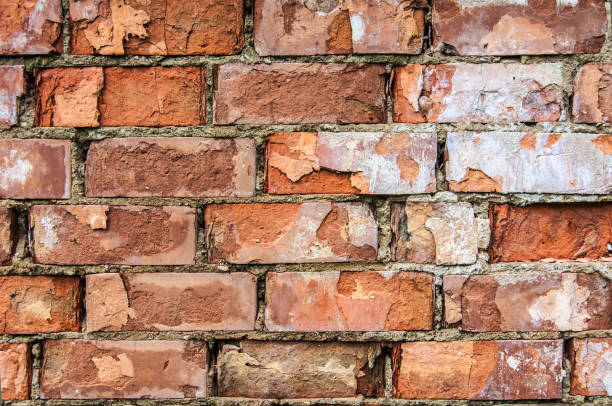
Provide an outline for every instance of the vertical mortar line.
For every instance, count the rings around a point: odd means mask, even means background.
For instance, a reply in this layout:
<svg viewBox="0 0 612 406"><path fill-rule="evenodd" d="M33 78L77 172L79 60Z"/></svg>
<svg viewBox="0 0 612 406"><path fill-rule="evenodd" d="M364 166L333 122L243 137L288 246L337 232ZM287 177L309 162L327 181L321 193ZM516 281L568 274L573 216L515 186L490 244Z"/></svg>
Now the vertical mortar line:
<svg viewBox="0 0 612 406"><path fill-rule="evenodd" d="M63 36L63 44L62 57L70 56L71 52L71 45L70 20L69 16L70 12L70 0L62 0L61 4L63 16L62 30Z"/></svg>
<svg viewBox="0 0 612 406"><path fill-rule="evenodd" d="M214 105L213 97L214 87L214 71L213 66L217 66L207 62L204 66L205 76L205 109L206 125L214 126Z"/></svg>
<svg viewBox="0 0 612 406"><path fill-rule="evenodd" d="M443 328L443 321L444 319L443 314L444 310L443 303L443 288L442 290L443 275L441 275L436 272L434 275L434 284L433 288L434 302L434 313L433 324L432 329L434 332Z"/></svg>
<svg viewBox="0 0 612 406"><path fill-rule="evenodd" d="M196 204L195 208L196 216L196 225L197 229L196 236L196 243L195 264L196 266L200 265L204 266L207 264L208 254L206 244L206 233L204 219L204 211L205 205Z"/></svg>
<svg viewBox="0 0 612 406"><path fill-rule="evenodd" d="M40 398L40 373L42 365L43 350L43 339L42 341L33 343L31 351L32 351L32 378L30 387L31 393L30 399L34 400Z"/></svg>
<svg viewBox="0 0 612 406"><path fill-rule="evenodd" d="M265 319L265 302L266 284L266 280L269 269L267 269L263 272L261 272L256 275L256 303L257 307L256 309L255 328L254 326L255 331L264 333L266 332Z"/></svg>
<svg viewBox="0 0 612 406"><path fill-rule="evenodd" d="M71 142L71 176L72 174L71 197L71 201L77 201L85 197L85 184L86 162L86 157L91 141L86 140L86 136L81 137L81 134L85 134L87 130L80 129L76 129L70 140Z"/></svg>
<svg viewBox="0 0 612 406"><path fill-rule="evenodd" d="M393 396L393 370L391 352L393 347L393 343L382 343L387 347L385 352L384 359L384 397L387 399L391 399Z"/></svg>
<svg viewBox="0 0 612 406"><path fill-rule="evenodd" d="M271 135L271 133L263 136L256 135L252 136L255 144L256 156L256 178L255 193L254 198L268 195L264 192L265 178L265 172L266 158L265 149L266 145L265 140L267 136Z"/></svg>

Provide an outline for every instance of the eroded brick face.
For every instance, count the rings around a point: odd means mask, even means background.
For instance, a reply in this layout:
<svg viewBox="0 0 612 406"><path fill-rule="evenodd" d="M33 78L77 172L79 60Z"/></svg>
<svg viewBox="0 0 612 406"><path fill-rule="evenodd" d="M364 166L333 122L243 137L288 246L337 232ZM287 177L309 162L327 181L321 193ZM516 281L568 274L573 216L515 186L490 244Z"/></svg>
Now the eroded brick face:
<svg viewBox="0 0 612 406"><path fill-rule="evenodd" d="M19 400L26 400L30 398L30 388L32 373L32 365L31 344L20 343L22 344L0 344L0 372L2 392L1 397L2 401Z"/></svg>
<svg viewBox="0 0 612 406"><path fill-rule="evenodd" d="M41 398L48 399L142 398L200 398L206 396L206 377L208 365L208 356L205 341L164 341L158 340L140 341L50 340L44 342L43 351L44 359L41 372L40 385Z"/></svg>
<svg viewBox="0 0 612 406"><path fill-rule="evenodd" d="M253 140L244 138L234 139L146 137L148 138L113 138L91 144L88 150L86 166L86 195L91 196L113 197L117 196L138 197L155 196L206 197L228 196L249 197L255 193L256 161L256 152Z"/></svg>
<svg viewBox="0 0 612 406"><path fill-rule="evenodd" d="M433 46L444 43L449 45L451 52L464 55L524 55L597 53L602 48L607 27L607 20L604 2L599 0L553 1L534 4L528 2L507 0L487 0L483 1L461 0L434 0L433 5Z"/></svg>
<svg viewBox="0 0 612 406"><path fill-rule="evenodd" d="M563 358L563 343L560 339L548 341L486 341L416 342L395 344L393 359L394 380L393 384L394 396L406 399L463 399L486 400L556 399L561 397L561 373Z"/></svg>
<svg viewBox="0 0 612 406"><path fill-rule="evenodd" d="M254 42L256 51L261 55L287 55L395 53L406 54L420 53L422 47L427 1L413 1L395 0L380 2L365 0L337 1L319 1L303 2L291 0L256 0L254 12Z"/></svg>
<svg viewBox="0 0 612 406"><path fill-rule="evenodd" d="M571 389L570 393L575 395L596 396L612 396L612 339L608 338L587 338L585 339L575 338L570 341L569 350L569 357L572 365L571 380Z"/></svg>
<svg viewBox="0 0 612 406"><path fill-rule="evenodd" d="M19 112L19 98L24 94L24 77L23 66L15 65L17 66L0 66L0 127L7 126L11 126L17 123ZM6 0L7 3L12 0ZM2 12L0 6L0 13Z"/></svg>
<svg viewBox="0 0 612 406"><path fill-rule="evenodd" d="M57 53L62 51L62 13L61 0L31 0L27 1L5 0L0 0L0 20L2 24L0 31L0 55L29 55Z"/></svg>
<svg viewBox="0 0 612 406"><path fill-rule="evenodd" d="M35 262L46 264L84 265L89 264L164 265L192 264L194 262L196 229L195 210L190 207L109 206L79 206L33 206L30 212L30 224L33 240L31 244Z"/></svg>
<svg viewBox="0 0 612 406"><path fill-rule="evenodd" d="M241 50L244 38L243 25L244 12L242 0L155 0L144 2L136 0L70 0L70 15L72 34L72 54L130 55L225 55L237 53Z"/></svg>
<svg viewBox="0 0 612 406"><path fill-rule="evenodd" d="M259 398L323 398L365 396L379 396L383 395L384 365L380 344L376 343L306 342L275 342L241 341L235 344L224 344L219 351L217 380L219 395L224 396Z"/></svg>
<svg viewBox="0 0 612 406"><path fill-rule="evenodd" d="M265 317L267 329L274 331L372 331L395 330L426 330L432 328L433 312L433 276L425 273L399 272L341 272L305 273L283 272L285 273L267 273L266 306Z"/></svg>
<svg viewBox="0 0 612 406"><path fill-rule="evenodd" d="M574 86L573 111L572 121L579 123L606 123L612 120L612 77L612 63L599 62L601 63L590 63L582 66L575 77ZM612 147L608 145L608 153L612 153Z"/></svg>
<svg viewBox="0 0 612 406"><path fill-rule="evenodd" d="M256 280L253 275L245 273L221 274L139 273L124 274L99 274L87 276L87 331L152 331L249 330L254 329L256 310Z"/></svg>
<svg viewBox="0 0 612 406"><path fill-rule="evenodd" d="M351 262L376 260L378 244L377 234L378 228L370 206L365 203L323 203L283 204L218 204L206 206L205 211L206 238L208 251L208 260L213 263L224 261L237 264L261 263Z"/></svg>
<svg viewBox="0 0 612 406"><path fill-rule="evenodd" d="M266 191L272 194L308 194L312 193L331 194L396 194L425 193L435 191L435 168L437 156L437 140L435 134L357 133L278 133L268 138L266 152Z"/></svg>
<svg viewBox="0 0 612 406"><path fill-rule="evenodd" d="M0 266L10 265L11 263L18 237L17 232L17 218L15 210L4 208L0 208Z"/></svg>

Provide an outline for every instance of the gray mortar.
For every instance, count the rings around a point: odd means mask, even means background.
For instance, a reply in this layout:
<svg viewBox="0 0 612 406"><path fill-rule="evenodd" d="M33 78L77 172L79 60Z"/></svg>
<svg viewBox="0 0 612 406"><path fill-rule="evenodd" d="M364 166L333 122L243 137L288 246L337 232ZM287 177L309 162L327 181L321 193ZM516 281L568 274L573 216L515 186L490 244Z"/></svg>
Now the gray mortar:
<svg viewBox="0 0 612 406"><path fill-rule="evenodd" d="M443 152L447 133L455 131L561 132L612 133L612 124L573 124L570 120L574 78L579 68L589 62L612 61L612 42L610 38L610 4L606 3L609 24L605 42L600 54L503 57L445 55L443 45L433 52L429 47L428 28L432 25L429 11L423 53L419 55L331 55L260 57L253 48L252 0L246 0L245 44L241 54L230 56L121 56L117 57L70 55L69 0L62 0L64 15L64 53L60 55L23 57L0 56L0 65L24 65L29 86L28 91L20 100L20 115L18 125L11 128L0 128L0 138L34 138L67 139L72 141L72 198L64 200L0 200L0 207L13 207L18 213L20 238L13 266L0 268L0 275L79 275L120 272L249 272L256 276L258 306L255 330L246 332L99 332L93 333L79 332L26 335L0 335L0 343L33 343L33 363L32 401L4 402L9 405L251 405L359 405L367 401L362 397L348 399L262 400L215 397L216 353L225 340L252 339L256 340L371 341L385 342L385 397L366 400L382 405L526 405L521 401L511 402L489 401L401 400L392 398L391 365L390 351L393 342L510 339L562 339L592 337L612 337L612 330L577 332L505 332L477 333L463 331L459 328L443 328L442 276L451 274L596 272L612 280L612 262L507 263L489 264L486 246L480 243L477 263L465 266L445 266L391 263L389 249L391 237L390 210L392 202L415 201L462 201L472 203L477 219L487 219L489 203L509 203L517 205L559 202L612 202L611 195L542 194L452 193L444 191ZM475 63L562 63L565 121L553 123L504 123L398 124L392 122L392 100L387 98L387 124L311 125L213 125L213 66L228 63L256 64L274 62L359 62L385 64L388 81L392 68L406 64ZM264 171L264 142L266 137L278 131L342 131L432 132L437 134L439 153L436 174L437 194L386 196L312 195L267 195L263 193ZM242 265L207 264L203 225L203 207L212 203L267 202L304 202L309 201L361 201L371 203L379 226L378 263ZM72 128L38 128L34 126L35 102L32 87L35 68L78 66L181 66L204 65L206 70L206 126L147 128L140 127ZM252 198L90 198L84 196L85 157L91 142L108 138L136 136L199 137L248 137L254 139L258 153L256 196ZM361 270L421 271L435 274L434 331L286 333L267 332L264 323L265 279L267 272L319 272ZM89 204L173 206L185 205L197 208L198 222L196 264L188 266L131 266L109 265L83 266L57 266L34 264L27 247L27 211L34 204ZM165 400L40 400L38 375L42 361L42 340L73 339L145 340L168 339L182 340L191 339L207 341L210 352L210 367L207 385L209 397L205 399ZM531 401L527 404L565 404L606 405L612 402L609 397L586 397L569 395L569 360L564 360L563 398L559 401ZM488 241L489 229L479 226L479 241Z"/></svg>

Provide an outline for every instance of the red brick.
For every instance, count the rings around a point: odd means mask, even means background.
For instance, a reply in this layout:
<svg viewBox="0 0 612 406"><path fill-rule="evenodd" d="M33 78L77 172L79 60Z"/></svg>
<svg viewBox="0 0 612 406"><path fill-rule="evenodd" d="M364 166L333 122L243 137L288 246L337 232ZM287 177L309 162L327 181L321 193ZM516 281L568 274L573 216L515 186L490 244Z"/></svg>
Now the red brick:
<svg viewBox="0 0 612 406"><path fill-rule="evenodd" d="M395 344L393 356L393 382L394 396L406 399L465 399L488 400L552 399L561 398L563 347L563 340L549 341L466 341L444 342L415 342Z"/></svg>
<svg viewBox="0 0 612 406"><path fill-rule="evenodd" d="M472 206L468 203L442 203L409 202L405 203L393 203L391 210L391 228L392 234L391 253L392 261L416 263L434 263L440 265L470 264L476 261L478 251L477 240L477 225Z"/></svg>
<svg viewBox="0 0 612 406"><path fill-rule="evenodd" d="M560 63L528 64L509 63L505 64L472 64L461 63L441 65L408 65L394 69L392 88L393 98L393 121L411 123L434 122L443 123L452 122L543 122L558 121L564 117L565 113L561 86L563 81Z"/></svg>
<svg viewBox="0 0 612 406"><path fill-rule="evenodd" d="M0 126L11 126L17 124L19 113L19 98L23 95L25 88L23 66L14 65L16 66L0 66ZM2 7L0 7L0 17L2 12ZM0 31L0 36L3 34ZM0 4L3 2L0 0ZM2 42L0 38L0 43Z"/></svg>
<svg viewBox="0 0 612 406"><path fill-rule="evenodd" d="M206 236L209 262L214 263L225 261L238 264L259 263L347 262L364 261L375 261L377 256L377 224L369 205L364 203L321 203L285 204L218 204L206 206L205 211Z"/></svg>
<svg viewBox="0 0 612 406"><path fill-rule="evenodd" d="M134 0L70 0L70 10L72 49L72 54L133 55L219 55L240 53L244 38L243 26L244 10L242 0L152 0L145 2Z"/></svg>
<svg viewBox="0 0 612 406"><path fill-rule="evenodd" d="M218 355L217 382L219 396L258 398L321 398L365 396L384 396L384 358L381 354L381 343L309 342L241 341L235 344L223 344Z"/></svg>
<svg viewBox="0 0 612 406"><path fill-rule="evenodd" d="M524 55L598 53L603 45L607 27L607 21L604 0L578 0L570 2L546 2L534 3L503 0L474 1L466 0L434 0L433 5L433 47L445 42L452 52L464 55Z"/></svg>
<svg viewBox="0 0 612 406"><path fill-rule="evenodd" d="M362 0L346 2L301 2L290 0L256 0L254 11L254 43L256 51L261 55L303 55L326 54L384 54L394 53L405 54L416 54L421 53L427 8L427 2L423 0L407 2L400 0L377 2Z"/></svg>
<svg viewBox="0 0 612 406"><path fill-rule="evenodd" d="M33 206L30 212L30 223L33 239L32 246L35 263L76 265L99 264L153 265L177 265L194 263L196 234L196 221L195 210L190 207L107 206Z"/></svg>
<svg viewBox="0 0 612 406"><path fill-rule="evenodd" d="M461 328L470 331L570 331L603 330L612 328L612 300L610 283L597 273L586 274L564 273L560 274L521 275L516 274L476 275L468 276L451 275L444 277L444 291L446 315L446 322L449 324L461 321Z"/></svg>
<svg viewBox="0 0 612 406"><path fill-rule="evenodd" d="M147 137L145 138L115 138L91 143L87 154L85 188L87 196L104 197L127 196L125 197L166 196L190 197L225 196L251 197L255 192L256 162L256 152L253 139L243 138L224 139L212 138L167 138Z"/></svg>
<svg viewBox="0 0 612 406"><path fill-rule="evenodd" d="M267 65L251 65L229 64L215 66L214 119L215 124L287 124L310 123L382 123L386 121L385 102L385 69L383 65L350 64L292 63L274 63Z"/></svg>
<svg viewBox="0 0 612 406"><path fill-rule="evenodd" d="M218 330L253 330L257 308L257 293L256 278L248 273L215 274L145 273L87 275L87 331L173 331Z"/></svg>
<svg viewBox="0 0 612 406"><path fill-rule="evenodd" d="M12 263L12 259L18 239L17 218L15 210L4 208L0 208L0 266L9 265Z"/></svg>
<svg viewBox="0 0 612 406"><path fill-rule="evenodd" d="M545 204L520 207L505 205L491 205L490 210L491 240L489 247L490 262L508 262L517 261L526 262L544 260L594 260L610 258L609 244L612 233L612 203L601 204Z"/></svg>
<svg viewBox="0 0 612 406"><path fill-rule="evenodd" d="M267 328L272 331L382 331L405 330L427 330L432 328L433 316L433 275L424 273L400 272L309 272L299 273L293 272L267 273L265 319Z"/></svg>
<svg viewBox="0 0 612 406"><path fill-rule="evenodd" d="M320 133L278 133L268 138L266 150L266 192L274 194L307 194L311 193L332 194L336 193L355 194L406 194L435 192L435 170L437 155L437 136L432 133L403 134L389 133Z"/></svg>
<svg viewBox="0 0 612 406"><path fill-rule="evenodd" d="M208 359L206 343L201 341L103 341L81 340L44 341L40 386L41 399L89 399L112 398L202 398L206 396L206 382Z"/></svg>
<svg viewBox="0 0 612 406"><path fill-rule="evenodd" d="M593 396L612 396L612 338L587 338L583 339L575 338L570 341L569 350L569 356L572 366L570 393L574 395Z"/></svg>
<svg viewBox="0 0 612 406"><path fill-rule="evenodd" d="M37 103L36 124L43 127L56 126L91 127L106 126L184 126L205 124L205 89L204 68L198 67L124 67L58 68L46 69L39 72L36 79L36 99Z"/></svg>
<svg viewBox="0 0 612 406"><path fill-rule="evenodd" d="M0 156L4 157L0 162L0 198L25 199L43 199L47 198L66 199L71 197L71 142L67 140L15 139L2 139L0 143Z"/></svg>
<svg viewBox="0 0 612 406"><path fill-rule="evenodd" d="M7 334L29 334L74 331L80 330L82 312L82 298L83 294L81 280L77 277L51 276L6 276L0 278L0 311L3 315L0 325L0 333Z"/></svg>
<svg viewBox="0 0 612 406"><path fill-rule="evenodd" d="M31 345L22 343L20 344L0 344L0 356L1 398L3 401L18 400L26 400L30 398L30 389L32 373L32 366Z"/></svg>
<svg viewBox="0 0 612 406"><path fill-rule="evenodd" d="M24 55L58 53L62 51L62 25L63 19L62 15L61 0L44 0L30 1L0 0L0 21L2 21L2 28L0 32L0 55Z"/></svg>
<svg viewBox="0 0 612 406"><path fill-rule="evenodd" d="M576 76L574 82L573 112L572 121L578 123L607 123L612 121L612 63L600 62L598 63L589 63L581 67ZM606 150L607 154L612 154L612 147L608 142Z"/></svg>

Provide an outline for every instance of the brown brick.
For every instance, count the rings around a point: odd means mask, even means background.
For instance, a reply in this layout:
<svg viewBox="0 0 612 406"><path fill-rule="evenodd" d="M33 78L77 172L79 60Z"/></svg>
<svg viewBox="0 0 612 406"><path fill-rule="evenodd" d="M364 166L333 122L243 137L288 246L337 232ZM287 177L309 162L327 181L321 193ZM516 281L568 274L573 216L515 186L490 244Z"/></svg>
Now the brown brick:
<svg viewBox="0 0 612 406"><path fill-rule="evenodd" d="M570 2L546 2L534 3L503 0L499 1L435 0L433 4L433 47L445 42L451 52L466 55L524 55L598 53L603 45L607 27L607 21L604 0L577 0Z"/></svg>
<svg viewBox="0 0 612 406"><path fill-rule="evenodd" d="M266 192L274 194L307 194L311 193L332 194L410 194L435 192L435 170L437 155L437 136L432 133L401 134L393 133L336 133L320 132L318 133L278 133L268 138L266 146Z"/></svg>
<svg viewBox="0 0 612 406"><path fill-rule="evenodd" d="M244 38L243 26L244 10L242 0L150 0L145 2L136 0L70 0L70 10L72 49L72 54L133 55L223 55L240 53Z"/></svg>
<svg viewBox="0 0 612 406"><path fill-rule="evenodd" d="M406 399L459 399L494 400L545 399L561 398L563 347L563 340L551 340L549 341L466 341L444 342L415 342L395 344L393 356L393 382L394 396Z"/></svg>
<svg viewBox="0 0 612 406"><path fill-rule="evenodd" d="M51 276L5 276L0 278L0 311L3 315L0 325L0 333L7 334L29 334L74 331L80 331L82 308L82 298L83 294L81 280L77 277Z"/></svg>
<svg viewBox="0 0 612 406"><path fill-rule="evenodd" d="M527 262L543 260L594 260L611 257L609 246L612 233L612 203L601 204L543 204L521 207L506 205L491 205L490 210L491 238L489 253L491 262L510 262L514 261Z"/></svg>
<svg viewBox="0 0 612 406"><path fill-rule="evenodd" d="M206 197L231 196L246 197L253 196L255 192L256 162L256 151L253 139L241 138L232 139L147 137L145 138L115 138L91 143L87 154L85 187L87 196L106 197L124 196L129 197L161 196L196 197Z"/></svg>
<svg viewBox="0 0 612 406"><path fill-rule="evenodd" d="M341 272L334 271L321 273L313 272L288 272L267 274L265 319L267 329L274 331L382 331L405 330L427 330L432 328L433 316L433 275L424 273L400 272Z"/></svg>
<svg viewBox="0 0 612 406"><path fill-rule="evenodd" d="M569 331L604 330L612 328L612 300L610 283L597 273L586 274L565 273L559 274L521 275L517 274L475 275L465 277L454 275L444 277L445 309L449 303L451 310L454 304L459 303L454 312L447 314L446 321L449 325L460 320L462 329L470 331ZM464 278L460 283L456 283L458 278Z"/></svg>
<svg viewBox="0 0 612 406"><path fill-rule="evenodd" d="M57 53L62 52L62 21L63 23L61 0L44 0L32 1L0 0L0 19L2 25L0 32L0 55L29 55Z"/></svg>
<svg viewBox="0 0 612 406"><path fill-rule="evenodd" d="M381 345L377 343L305 342L241 341L235 345L227 343L221 347L218 358L217 382L219 396L259 398L320 398L366 396L382 396L384 392L384 358L381 354Z"/></svg>
<svg viewBox="0 0 612 406"><path fill-rule="evenodd" d="M253 330L257 308L256 278L248 273L217 274L143 273L87 275L87 331L170 331L221 330Z"/></svg>
<svg viewBox="0 0 612 406"><path fill-rule="evenodd" d="M612 396L612 338L587 338L583 339L575 338L570 340L569 349L569 356L572 366L570 393L574 395L593 396Z"/></svg>
<svg viewBox="0 0 612 406"><path fill-rule="evenodd" d="M0 356L1 398L3 401L18 400L26 400L30 398L30 389L32 373L32 365L31 344L19 343L21 344L0 344Z"/></svg>
<svg viewBox="0 0 612 406"><path fill-rule="evenodd" d="M205 211L206 236L209 262L214 263L222 261L239 264L260 263L348 262L363 261L375 261L377 256L377 224L370 207L364 203L321 203L285 204L222 204L206 206Z"/></svg>
<svg viewBox="0 0 612 406"><path fill-rule="evenodd" d="M361 0L346 2L301 2L290 0L256 0L254 11L254 43L256 51L261 55L303 55L326 54L387 54L391 53L408 54L419 54L422 48L427 2L423 0L406 2L402 0L395 0L380 2Z"/></svg>
<svg viewBox="0 0 612 406"><path fill-rule="evenodd" d="M44 341L43 354L44 358L40 377L40 394L42 399L89 399L112 398L202 398L206 396L206 382L208 359L206 343L201 341L103 341L81 340Z"/></svg>
<svg viewBox="0 0 612 406"><path fill-rule="evenodd" d="M385 102L385 70L383 65L350 64L292 63L274 63L269 65L251 65L229 64L215 66L214 119L215 124L277 124L320 123L382 123L386 121Z"/></svg>
<svg viewBox="0 0 612 406"><path fill-rule="evenodd" d="M394 69L392 86L393 100L393 121L398 122L411 123L434 122L442 123L459 122L545 122L558 121L565 116L562 88L563 80L561 63L522 64L516 63L476 64L459 63L438 65L408 65Z"/></svg>
<svg viewBox="0 0 612 406"><path fill-rule="evenodd" d="M45 69L39 72L36 79L36 99L37 103L36 124L43 127L58 126L83 127L114 126L184 126L205 124L205 89L204 68L197 66L193 67L123 67L59 68Z"/></svg>
<svg viewBox="0 0 612 406"><path fill-rule="evenodd" d="M71 142L67 140L15 139L2 139L0 143L0 155L4 157L0 162L0 198L25 199L43 199L47 198L66 199L71 197Z"/></svg>
<svg viewBox="0 0 612 406"><path fill-rule="evenodd" d="M578 123L607 123L612 121L612 63L601 62L597 63L589 63L583 66L578 72L575 78L574 85L573 110L572 121ZM612 154L612 145L608 142L605 146L605 150L607 154Z"/></svg>
<svg viewBox="0 0 612 406"><path fill-rule="evenodd" d="M99 264L154 265L170 265L193 264L195 255L196 223L195 209L188 207L109 206L95 206L33 206L30 212L30 223L33 239L32 246L35 263L76 265Z"/></svg>
<svg viewBox="0 0 612 406"><path fill-rule="evenodd" d="M0 208L0 266L10 265L12 262L12 258L14 253L18 238L17 216L14 210L6 208Z"/></svg>
<svg viewBox="0 0 612 406"><path fill-rule="evenodd" d="M0 66L0 93L3 97L0 97L0 127L7 126L11 126L17 124L19 113L19 102L20 98L23 94L25 89L23 66L14 65L16 66ZM0 17L3 9L0 5ZM1 42L1 32L0 34L0 44ZM3 0L0 0L1 5Z"/></svg>

